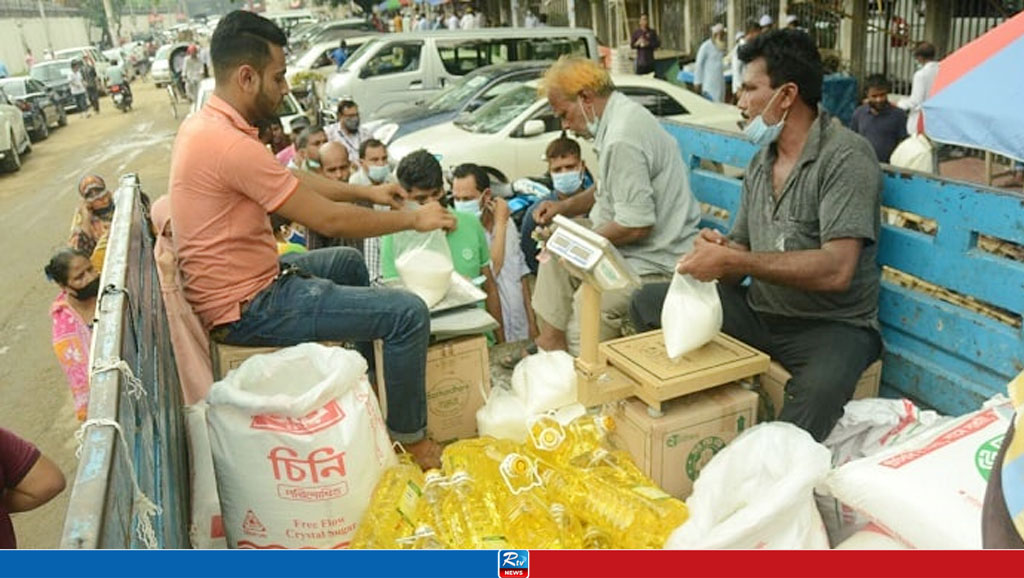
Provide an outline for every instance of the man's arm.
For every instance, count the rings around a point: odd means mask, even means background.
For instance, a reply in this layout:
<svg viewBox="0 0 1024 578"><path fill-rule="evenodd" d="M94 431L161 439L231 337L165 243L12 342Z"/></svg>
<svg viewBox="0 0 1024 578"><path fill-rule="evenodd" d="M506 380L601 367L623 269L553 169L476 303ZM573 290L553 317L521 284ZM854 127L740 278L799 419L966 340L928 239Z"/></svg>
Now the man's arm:
<svg viewBox="0 0 1024 578"><path fill-rule="evenodd" d="M346 203L338 203L330 201L301 185L296 190L278 209L277 213L306 226L323 235L331 237L358 238L374 237L410 229L425 232L441 228L452 230L455 226L455 218L437 203L430 203L414 211L378 211Z"/></svg>
<svg viewBox="0 0 1024 578"><path fill-rule="evenodd" d="M65 489L65 480L64 476L56 464L44 455L40 455L25 477L14 488L6 489L1 499L5 509L10 513L29 511L45 504Z"/></svg>
<svg viewBox="0 0 1024 578"><path fill-rule="evenodd" d="M751 252L706 242L695 243L694 250L679 260L677 271L682 274L689 274L701 281L752 276L762 281L808 291L829 292L842 292L848 289L855 273L863 242L860 238L841 238L824 243L820 249L788 252Z"/></svg>
<svg viewBox="0 0 1024 578"><path fill-rule="evenodd" d="M559 201L543 201L534 212L534 218L538 225L546 225L557 215L562 215L570 218L588 214L595 202L596 184L587 189Z"/></svg>
<svg viewBox="0 0 1024 578"><path fill-rule="evenodd" d="M307 171L299 170L292 170L293 174L297 177L302 186L332 201L356 202L363 201L379 204L389 205L393 208L400 209L405 199L405 193L397 183L374 186L353 184L342 181L335 181Z"/></svg>
<svg viewBox="0 0 1024 578"><path fill-rule="evenodd" d="M489 266L484 266L481 270L482 275L485 277L484 290L487 296L485 303L486 310L498 323L499 327L495 331L496 343L504 343L503 325L504 326L501 310L500 298L496 282Z"/></svg>
<svg viewBox="0 0 1024 578"><path fill-rule="evenodd" d="M610 241L614 246L621 246L635 243L649 236L653 228L652 226L646 227L626 227L619 224L614 221L610 221L603 226L594 231Z"/></svg>

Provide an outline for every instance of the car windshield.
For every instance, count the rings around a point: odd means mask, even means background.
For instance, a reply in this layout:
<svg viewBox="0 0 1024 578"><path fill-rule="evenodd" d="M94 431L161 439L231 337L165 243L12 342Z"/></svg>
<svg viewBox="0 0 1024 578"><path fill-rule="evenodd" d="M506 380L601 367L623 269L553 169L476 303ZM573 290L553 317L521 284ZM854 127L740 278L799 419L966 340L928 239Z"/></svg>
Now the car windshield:
<svg viewBox="0 0 1024 578"><path fill-rule="evenodd" d="M458 110L484 87L492 78L486 74L471 74L456 82L436 95L426 103L425 107L433 113L437 113Z"/></svg>
<svg viewBox="0 0 1024 578"><path fill-rule="evenodd" d="M25 82L18 80L13 80L9 81L0 81L0 88L10 96L15 97L23 96L26 94L25 89Z"/></svg>
<svg viewBox="0 0 1024 578"><path fill-rule="evenodd" d="M47 63L33 66L30 72L31 76L36 79L45 82L61 81L67 78L71 71L69 65L65 63Z"/></svg>
<svg viewBox="0 0 1024 578"><path fill-rule="evenodd" d="M378 40L372 40L365 43L361 46L353 53L349 55L341 69L341 71L349 71L354 64L358 60L368 51L380 41Z"/></svg>
<svg viewBox="0 0 1024 578"><path fill-rule="evenodd" d="M156 59L166 59L171 51L174 45L166 45L159 48L156 53L155 56Z"/></svg>
<svg viewBox="0 0 1024 578"><path fill-rule="evenodd" d="M456 120L456 124L467 131L478 133L491 134L499 131L537 101L537 88L529 85L522 85L494 99L475 111Z"/></svg>

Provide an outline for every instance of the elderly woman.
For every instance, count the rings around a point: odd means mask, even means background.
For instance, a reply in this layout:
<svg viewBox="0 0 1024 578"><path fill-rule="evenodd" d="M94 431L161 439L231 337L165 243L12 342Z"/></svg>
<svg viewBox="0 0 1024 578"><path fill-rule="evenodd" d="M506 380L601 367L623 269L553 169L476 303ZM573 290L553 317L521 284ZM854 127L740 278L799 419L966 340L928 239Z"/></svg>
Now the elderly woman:
<svg viewBox="0 0 1024 578"><path fill-rule="evenodd" d="M82 178L77 188L82 201L73 219L68 245L86 253L98 271L102 269L107 237L115 209L112 193L108 190L104 180L96 175L89 175Z"/></svg>
<svg viewBox="0 0 1024 578"><path fill-rule="evenodd" d="M89 390L89 350L91 341L92 327L100 281L100 276L90 261L88 254L77 248L65 248L58 251L44 268L47 278L57 284L61 290L51 306L50 311L52 319L52 341L55 353L66 375L74 400L75 411L79 420L85 420L88 406Z"/></svg>

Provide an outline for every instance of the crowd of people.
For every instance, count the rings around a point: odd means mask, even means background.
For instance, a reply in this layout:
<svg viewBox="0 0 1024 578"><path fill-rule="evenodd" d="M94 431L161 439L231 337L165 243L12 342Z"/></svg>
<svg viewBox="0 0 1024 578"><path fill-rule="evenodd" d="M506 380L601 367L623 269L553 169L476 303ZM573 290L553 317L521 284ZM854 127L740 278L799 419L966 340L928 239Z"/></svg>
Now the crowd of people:
<svg viewBox="0 0 1024 578"><path fill-rule="evenodd" d="M700 210L675 140L649 111L617 90L608 72L593 60L563 56L544 73L540 88L565 130L545 150L551 196L527 208L518 227L505 200L494 194L493 172L469 161L447 173L429 149L411 152L393 167L386 146L362 127L358 102L341 100L332 125L293 124L294 135L286 134L275 112L289 88L284 78L286 36L275 24L251 12L235 11L221 19L209 48L217 87L204 107L181 125L173 148L168 196L161 200L159 233L174 241L163 248L173 255L171 275L178 279L183 307L195 315L199 334L218 343L254 346L285 346L310 341L351 341L368 360L373 358L372 341L382 339L390 434L424 467L437 467L441 448L426 436L425 366L431 319L422 299L387 282L396 277L395 233L445 231L455 272L483 285L486 311L500 324L491 341L524 342L521 353L501 361L511 367L524 355L538 350L579 352L580 282L540 248L555 215L572 218L611 241L643 283L642 289L601 294L600 340L620 336L627 322L640 331L658 328L668 283L676 272L717 284L724 312L723 331L769 354L791 373L780 417L824 440L839 419L861 373L881 355L878 302L881 275L875 261L880 227L881 166L912 127L926 83L933 79L934 47L923 42L914 53L922 64L911 99L897 107L889 103L889 82L879 74L867 78L865 100L847 129L821 108L824 68L814 40L793 21L775 31L770 20L748 23L732 57L733 85L748 140L761 148L746 170L739 212L728 234L699 228ZM53 256L44 272L61 289L51 308L54 350L68 379L79 419L85 419L88 400L88 348L114 199L100 176L88 175L77 185L81 200L68 245ZM716 24L698 54L696 89L711 100L724 100L725 28ZM639 72L648 70L660 40L644 19L632 39ZM460 27L477 18L468 7L464 14L408 14L413 25ZM594 146L598 166L586 166L580 146ZM395 15L397 31L411 25Z"/></svg>

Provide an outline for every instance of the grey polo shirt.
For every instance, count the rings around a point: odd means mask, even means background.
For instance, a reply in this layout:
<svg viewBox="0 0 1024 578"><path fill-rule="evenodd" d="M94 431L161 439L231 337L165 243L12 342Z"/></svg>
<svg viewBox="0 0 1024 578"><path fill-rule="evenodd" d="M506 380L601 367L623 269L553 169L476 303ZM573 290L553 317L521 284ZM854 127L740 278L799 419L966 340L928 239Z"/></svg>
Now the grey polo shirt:
<svg viewBox="0 0 1024 578"><path fill-rule="evenodd" d="M872 147L864 138L845 128L820 109L819 117L812 127L800 158L776 201L772 186L772 166L777 154L774 144L758 152L752 160L743 183L741 203L730 238L749 247L754 252L798 251L820 249L823 243L840 238L857 238L865 240L850 288L844 292L809 292L753 279L747 300L755 311L789 317L840 321L863 327L879 328L877 320L880 270L876 263L877 243L880 227L881 172Z"/></svg>
<svg viewBox="0 0 1024 578"><path fill-rule="evenodd" d="M675 140L649 111L621 93L615 91L609 99L595 135L595 143L598 153L598 183L590 218L595 229L611 221L629 228L653 227L651 233L639 242L617 247L637 275L656 274L671 274L679 257L690 250L698 229L700 215L699 206L692 193L681 153Z"/></svg>

